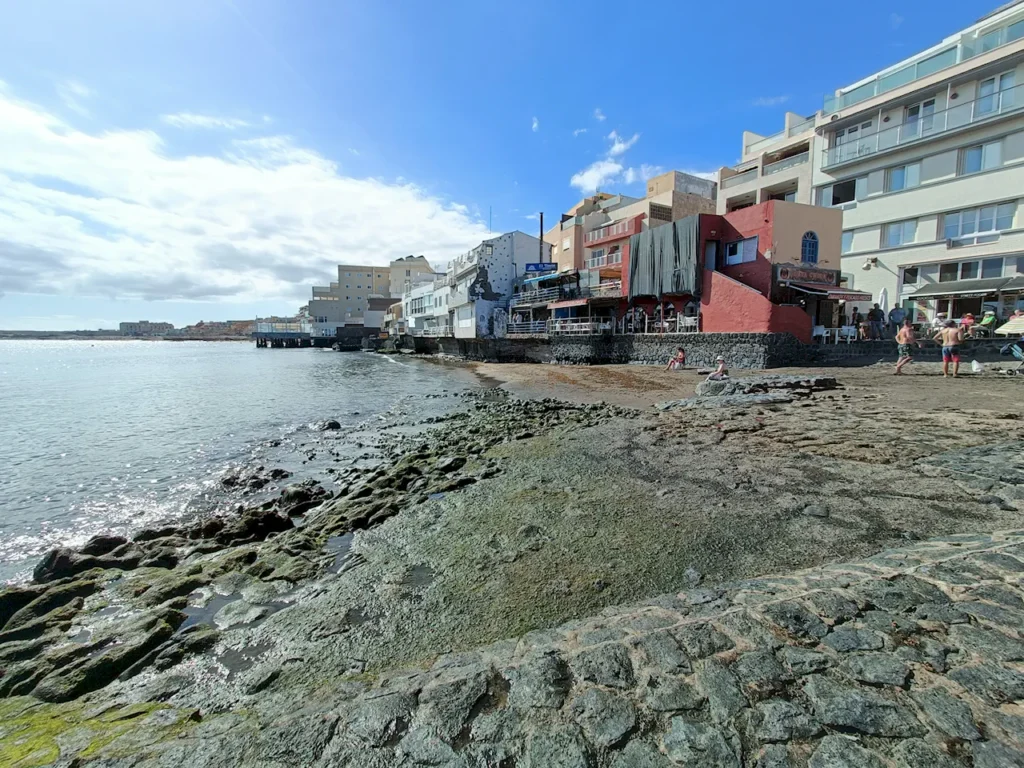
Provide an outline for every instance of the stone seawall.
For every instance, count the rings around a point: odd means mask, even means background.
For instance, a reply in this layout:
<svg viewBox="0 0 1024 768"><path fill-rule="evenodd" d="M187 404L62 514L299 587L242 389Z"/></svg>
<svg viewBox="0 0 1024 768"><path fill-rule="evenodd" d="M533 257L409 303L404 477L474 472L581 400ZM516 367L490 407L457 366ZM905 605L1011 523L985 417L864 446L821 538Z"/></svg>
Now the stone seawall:
<svg viewBox="0 0 1024 768"><path fill-rule="evenodd" d="M690 333L657 335L593 335L540 337L524 339L463 339L402 336L400 346L420 354L442 354L470 361L513 363L531 362L582 365L617 364L665 365L681 345L686 350L688 365L712 366L718 354L724 356L730 366L741 369L759 369L811 365L870 365L880 362L896 362L897 352L895 341L805 345L789 333ZM1007 342L1004 338L966 341L962 347L962 359L966 364L975 359L983 363L1007 362L998 351ZM920 361L941 361L941 350L936 344L926 343L924 348L916 350L915 358Z"/></svg>

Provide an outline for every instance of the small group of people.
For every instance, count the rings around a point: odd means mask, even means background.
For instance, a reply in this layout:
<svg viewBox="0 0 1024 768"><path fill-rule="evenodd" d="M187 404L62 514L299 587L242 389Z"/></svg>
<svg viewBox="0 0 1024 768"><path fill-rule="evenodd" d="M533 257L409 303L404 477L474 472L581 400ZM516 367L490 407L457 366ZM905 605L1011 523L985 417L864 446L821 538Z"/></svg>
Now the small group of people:
<svg viewBox="0 0 1024 768"><path fill-rule="evenodd" d="M884 340L884 328L886 324L886 315L877 302L866 314L862 314L857 308L853 309L850 318L850 325L857 330L858 338L862 340ZM900 327L906 316L906 311L901 307L897 306L890 310L888 320L894 330Z"/></svg>
<svg viewBox="0 0 1024 768"><path fill-rule="evenodd" d="M707 380L721 380L729 377L724 357L720 355L716 359L716 368L707 376ZM684 347L678 347L676 355L669 361L666 370L677 370L685 368L686 362L686 355Z"/></svg>
<svg viewBox="0 0 1024 768"><path fill-rule="evenodd" d="M960 345L963 341L965 336L965 329L954 321L948 320L940 327L933 337L933 341L941 344L942 354L942 369L944 377L949 377L949 365L953 365L953 378L958 377L960 362ZM912 322L907 318L897 333L896 338L898 346L898 358L895 368L894 375L901 375L904 367L913 361L914 346L923 347L922 342L918 340Z"/></svg>

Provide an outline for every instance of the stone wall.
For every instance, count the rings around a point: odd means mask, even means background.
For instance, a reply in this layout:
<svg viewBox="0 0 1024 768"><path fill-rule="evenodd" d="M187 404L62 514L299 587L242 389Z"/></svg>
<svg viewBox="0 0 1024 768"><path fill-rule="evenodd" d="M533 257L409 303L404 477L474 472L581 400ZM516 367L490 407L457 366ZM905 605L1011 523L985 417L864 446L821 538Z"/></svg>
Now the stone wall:
<svg viewBox="0 0 1024 768"><path fill-rule="evenodd" d="M897 358L897 346L894 340L884 341L813 345L808 348L809 356L809 363L817 365L869 365L879 362L887 362L894 363ZM969 365L971 360L976 359L983 363L1010 362L1012 358L1002 357L999 353L1000 348L1006 344L1008 340L1001 338L968 340L961 345L961 363ZM915 348L914 359L921 362L941 362L941 347L931 342L925 342L924 348Z"/></svg>

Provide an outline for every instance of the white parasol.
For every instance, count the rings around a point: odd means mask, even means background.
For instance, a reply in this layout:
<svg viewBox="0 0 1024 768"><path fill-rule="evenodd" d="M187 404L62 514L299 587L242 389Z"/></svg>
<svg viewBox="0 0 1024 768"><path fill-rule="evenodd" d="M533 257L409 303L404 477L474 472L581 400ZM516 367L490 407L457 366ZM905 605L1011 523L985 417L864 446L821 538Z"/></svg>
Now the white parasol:
<svg viewBox="0 0 1024 768"><path fill-rule="evenodd" d="M878 303L882 312L887 314L889 309L888 304L888 295L887 288L883 288L880 293Z"/></svg>

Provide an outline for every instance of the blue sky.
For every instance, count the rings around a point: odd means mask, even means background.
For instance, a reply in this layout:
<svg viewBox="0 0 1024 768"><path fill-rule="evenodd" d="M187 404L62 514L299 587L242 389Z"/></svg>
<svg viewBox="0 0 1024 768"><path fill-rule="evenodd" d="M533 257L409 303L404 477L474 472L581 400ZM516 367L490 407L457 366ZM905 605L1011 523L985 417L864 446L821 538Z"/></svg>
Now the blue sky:
<svg viewBox="0 0 1024 768"><path fill-rule="evenodd" d="M644 176L660 168L706 173L737 160L743 129L775 133L787 109L808 115L820 108L822 96L937 42L998 5L970 0L862 1L840 10L809 2L667 3L654 7L588 6L565 2L349 2L330 0L41 0L5 3L0 35L0 328L89 328L142 318L183 323L295 312L312 283L328 281L337 262L380 262L421 252L439 266L487 234L490 209L493 231L537 230L536 210L553 219L592 186L642 194Z"/></svg>

